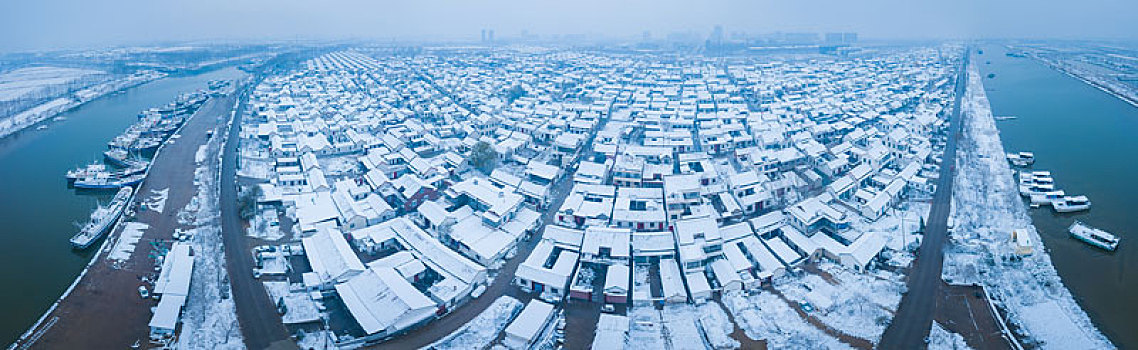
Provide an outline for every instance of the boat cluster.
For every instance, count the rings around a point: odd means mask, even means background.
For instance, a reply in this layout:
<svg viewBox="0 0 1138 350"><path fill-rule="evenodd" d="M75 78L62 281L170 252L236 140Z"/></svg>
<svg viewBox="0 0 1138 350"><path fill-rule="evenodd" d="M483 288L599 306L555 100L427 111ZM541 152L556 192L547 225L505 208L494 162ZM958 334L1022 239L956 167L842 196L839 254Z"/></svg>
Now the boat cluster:
<svg viewBox="0 0 1138 350"><path fill-rule="evenodd" d="M139 114L139 119L122 133L108 143L108 149L103 154L105 162L96 162L67 172L66 177L71 186L81 189L117 189L138 184L144 180L150 163L146 157L152 156L159 146L177 130L209 97L204 91L200 91L181 95L173 102L164 106L147 110Z"/></svg>
<svg viewBox="0 0 1138 350"><path fill-rule="evenodd" d="M1087 197L1082 195L1070 196L1056 187L1054 179L1049 171L1035 171L1023 170L1018 173L1019 187L1020 194L1029 199L1031 208L1037 208L1044 205L1050 205L1055 212L1062 213L1076 212L1090 209L1091 203ZM1080 221L1076 220L1068 229L1069 234L1074 238L1096 247L1110 251L1114 251L1119 243L1119 238L1103 230L1092 227ZM1008 162L1017 167L1027 167L1033 165L1036 160L1032 152L1007 153Z"/></svg>
<svg viewBox="0 0 1138 350"><path fill-rule="evenodd" d="M1049 171L1021 171L1019 174L1019 191L1021 195L1028 198L1032 208L1037 208L1044 205L1050 205L1055 212L1066 213L1086 210L1090 209L1091 203L1087 197L1082 195L1068 195L1062 190L1056 188L1055 182Z"/></svg>

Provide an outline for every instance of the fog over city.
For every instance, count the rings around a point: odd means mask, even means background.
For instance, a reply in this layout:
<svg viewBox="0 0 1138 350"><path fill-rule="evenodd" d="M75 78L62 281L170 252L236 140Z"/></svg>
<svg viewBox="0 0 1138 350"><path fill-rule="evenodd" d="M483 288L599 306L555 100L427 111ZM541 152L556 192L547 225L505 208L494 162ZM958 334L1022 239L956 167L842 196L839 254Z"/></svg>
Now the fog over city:
<svg viewBox="0 0 1138 350"><path fill-rule="evenodd" d="M1134 20L1138 2L1125 0L1045 1L1021 0L995 1L976 0L948 1L871 0L865 1L823 0L791 1L614 1L594 0L572 1L531 1L509 0L475 1L368 1L352 0L318 1L225 0L171 1L126 0L122 1L43 0L39 1L6 1L0 4L0 51L144 43L175 40L284 39L477 40L480 28L493 28L502 38L516 36L523 31L538 35L559 34L584 34L617 37L640 36L645 30L660 36L669 32L695 30L708 32L713 25L722 25L730 32L760 33L782 31L848 31L861 33L864 38L901 39L1017 37L1022 38L1134 38L1138 33L1138 21Z"/></svg>

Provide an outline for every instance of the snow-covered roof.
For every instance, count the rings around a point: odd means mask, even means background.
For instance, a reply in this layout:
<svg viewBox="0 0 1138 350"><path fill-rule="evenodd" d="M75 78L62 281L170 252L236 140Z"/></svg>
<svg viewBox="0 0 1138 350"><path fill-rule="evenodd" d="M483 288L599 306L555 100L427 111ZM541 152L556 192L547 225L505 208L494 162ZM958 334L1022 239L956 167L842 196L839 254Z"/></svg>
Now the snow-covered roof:
<svg viewBox="0 0 1138 350"><path fill-rule="evenodd" d="M565 227L557 225L547 225L542 235L542 239L552 241L555 245L565 249L580 251L584 235L584 231Z"/></svg>
<svg viewBox="0 0 1138 350"><path fill-rule="evenodd" d="M552 317L554 309L553 305L539 300L535 299L530 301L505 330L506 338L507 343L511 345L515 348L520 348L534 341L540 331Z"/></svg>
<svg viewBox="0 0 1138 350"><path fill-rule="evenodd" d="M589 254L598 255L601 248L610 248L610 257L619 258L630 258L630 245L631 231L626 228L611 228L595 226L591 226L585 229L581 252L585 254Z"/></svg>
<svg viewBox="0 0 1138 350"><path fill-rule="evenodd" d="M613 264L608 266L604 288L604 293L616 293L621 294L629 292L629 280L630 270L629 266L622 264Z"/></svg>
<svg viewBox="0 0 1138 350"><path fill-rule="evenodd" d="M551 266L546 267L546 262L551 258L555 251L554 246L550 241L541 241L531 252L530 256L517 267L515 277L537 282L547 286L563 289L569 282L573 269L576 265L579 257L579 253L568 250L561 250L556 259Z"/></svg>
<svg viewBox="0 0 1138 350"><path fill-rule="evenodd" d="M436 310L434 302L401 277L392 267L376 267L355 276L345 282L334 285L336 290L353 317L366 333L393 332L403 329L433 315Z"/></svg>
<svg viewBox="0 0 1138 350"><path fill-rule="evenodd" d="M449 274L468 284L477 284L483 282L486 276L486 268L462 256L444 245L413 224L406 217L401 217L376 225L378 226L389 227L395 232L400 243L409 249L425 263L434 270Z"/></svg>
<svg viewBox="0 0 1138 350"><path fill-rule="evenodd" d="M592 344L592 350L613 350L624 349L627 342L626 335L627 337L630 327L630 319L626 316L618 315L606 313L602 313L598 321L595 336Z"/></svg>
<svg viewBox="0 0 1138 350"><path fill-rule="evenodd" d="M167 332L171 332L175 330L180 313L186 299L186 295L170 295L163 296L155 310L153 315L148 325L153 330L158 330Z"/></svg>
<svg viewBox="0 0 1138 350"><path fill-rule="evenodd" d="M158 279L155 282L154 293L161 295L165 298L168 295L177 295L184 296L188 295L194 262L194 257L191 253L191 246L186 243L178 242L173 244L169 252L164 259L163 266Z"/></svg>
<svg viewBox="0 0 1138 350"><path fill-rule="evenodd" d="M301 239L304 250L313 271L325 282L341 282L354 275L365 270L364 266L351 249L343 235L325 227L312 236Z"/></svg>

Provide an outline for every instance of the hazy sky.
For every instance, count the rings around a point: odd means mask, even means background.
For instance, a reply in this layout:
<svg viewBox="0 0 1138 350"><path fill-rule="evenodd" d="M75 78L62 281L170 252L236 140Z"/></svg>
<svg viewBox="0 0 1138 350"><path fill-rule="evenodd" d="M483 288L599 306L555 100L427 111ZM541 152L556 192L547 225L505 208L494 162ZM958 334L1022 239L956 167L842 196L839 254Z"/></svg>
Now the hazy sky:
<svg viewBox="0 0 1138 350"><path fill-rule="evenodd" d="M713 25L722 24L727 32L767 33L777 31L855 31L865 38L967 38L992 37L1045 38L1138 38L1138 0L943 0L755 0L751 1L605 0L510 0L470 1L412 0L407 1L321 0L1 0L0 5L0 51L97 46L168 41L235 39L454 39L477 40L482 28L494 29L497 37L517 36L523 29L536 34L602 34L631 37L650 30L657 38L674 31L693 30L708 32Z"/></svg>

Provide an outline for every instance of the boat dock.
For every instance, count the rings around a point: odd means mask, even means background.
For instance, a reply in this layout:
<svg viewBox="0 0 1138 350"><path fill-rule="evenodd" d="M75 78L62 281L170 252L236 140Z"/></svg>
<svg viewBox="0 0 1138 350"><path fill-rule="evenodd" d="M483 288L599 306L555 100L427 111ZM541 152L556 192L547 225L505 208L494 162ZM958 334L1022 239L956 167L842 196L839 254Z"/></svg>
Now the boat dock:
<svg viewBox="0 0 1138 350"><path fill-rule="evenodd" d="M135 197L130 203L130 208L138 208L138 203L157 190L168 189L166 208L162 213L151 210L140 210L131 217L124 217L121 222L138 222L148 225L129 259L120 264L108 259L109 249L124 231L124 225L120 223L114 227L88 266L71 287L41 319L13 344L17 348L129 348L137 341L144 345L148 344L151 309L156 303L153 299L141 299L136 289L143 284L139 277L155 279L154 261L149 255L153 253L152 245L167 246L173 239L173 232L190 228L178 222L176 213L188 204L198 191L194 181L195 155L199 147L209 140L208 131L225 124L234 103L234 96L228 95L208 100L176 134L180 135L177 142L165 143L155 154L149 173L149 179L139 185Z"/></svg>

